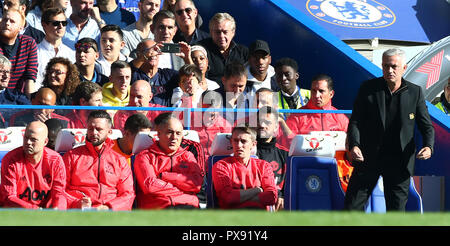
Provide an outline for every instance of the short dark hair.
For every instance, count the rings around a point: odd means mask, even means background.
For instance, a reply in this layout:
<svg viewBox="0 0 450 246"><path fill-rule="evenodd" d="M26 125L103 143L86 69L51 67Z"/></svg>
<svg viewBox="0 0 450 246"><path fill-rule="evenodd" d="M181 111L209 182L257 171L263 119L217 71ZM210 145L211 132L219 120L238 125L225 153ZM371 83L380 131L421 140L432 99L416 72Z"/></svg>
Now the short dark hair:
<svg viewBox="0 0 450 246"><path fill-rule="evenodd" d="M242 63L238 62L231 62L225 66L224 74L224 78L238 77L245 76L247 77L247 72L245 67Z"/></svg>
<svg viewBox="0 0 450 246"><path fill-rule="evenodd" d="M168 123L170 119L179 119L171 112L164 112L160 114L154 119L154 122L155 126L159 126L163 124L167 124Z"/></svg>
<svg viewBox="0 0 450 246"><path fill-rule="evenodd" d="M111 72L117 69L119 69L130 68L131 70L131 67L127 62L120 60L118 60L114 62L111 65Z"/></svg>
<svg viewBox="0 0 450 246"><path fill-rule="evenodd" d="M92 94L98 92L102 92L102 88L99 84L88 81L79 84L76 88L74 93L72 97L74 105L80 105L80 99L82 98L87 101L88 101L92 98Z"/></svg>
<svg viewBox="0 0 450 246"><path fill-rule="evenodd" d="M181 77L184 76L190 76L193 74L197 79L199 83L202 81L202 73L200 69L194 64L185 64L179 69L178 74L180 79L179 82L181 81Z"/></svg>
<svg viewBox="0 0 450 246"><path fill-rule="evenodd" d="M50 19L51 18L60 14L64 14L65 17L65 13L63 9L61 8L51 8L44 10L44 12L42 13L41 22L44 23L49 23Z"/></svg>
<svg viewBox="0 0 450 246"><path fill-rule="evenodd" d="M96 40L93 39L88 37L84 37L86 38L83 38L77 41L75 45L75 48L76 50L78 45L87 44L91 47L97 52L99 51L98 49L98 45L96 41Z"/></svg>
<svg viewBox="0 0 450 246"><path fill-rule="evenodd" d="M47 120L43 123L47 126L48 130L48 131L59 132L63 127L63 126L60 120L55 118L52 118Z"/></svg>
<svg viewBox="0 0 450 246"><path fill-rule="evenodd" d="M118 33L122 42L123 38L123 34L124 36L123 32L119 26L114 24L108 24L101 28L100 33L101 31L101 35L102 34L106 32L111 31Z"/></svg>
<svg viewBox="0 0 450 246"><path fill-rule="evenodd" d="M324 80L327 81L327 86L330 91L334 90L334 84L333 79L329 76L325 74L319 74L315 76L314 76L312 80L311 81L313 84L316 81Z"/></svg>
<svg viewBox="0 0 450 246"><path fill-rule="evenodd" d="M112 126L112 120L110 115L104 110L95 110L90 112L87 121L88 119L88 121L92 119L103 118L107 120L111 128Z"/></svg>
<svg viewBox="0 0 450 246"><path fill-rule="evenodd" d="M279 68L283 66L288 66L294 69L295 72L298 72L298 63L294 60L291 58L285 57L280 59L275 62L274 67L275 69Z"/></svg>
<svg viewBox="0 0 450 246"><path fill-rule="evenodd" d="M150 120L144 115L139 113L137 113L128 117L126 121L124 126L124 130L128 131L133 134L137 134L141 129L146 128L152 128L152 124Z"/></svg>

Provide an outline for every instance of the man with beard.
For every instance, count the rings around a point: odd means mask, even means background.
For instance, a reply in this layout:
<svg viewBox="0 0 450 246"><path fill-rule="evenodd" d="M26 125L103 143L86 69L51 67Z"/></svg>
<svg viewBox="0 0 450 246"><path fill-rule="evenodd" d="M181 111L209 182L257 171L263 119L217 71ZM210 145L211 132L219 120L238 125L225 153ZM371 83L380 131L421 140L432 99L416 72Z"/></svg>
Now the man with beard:
<svg viewBox="0 0 450 246"><path fill-rule="evenodd" d="M278 197L276 205L276 210L284 209L284 184L286 172L286 162L288 158L288 149L282 146L277 143L277 135L279 132L278 128L279 128L278 120L279 116L277 111L271 107L265 106L258 111L257 147L257 154L258 158L269 162L272 166L275 178L275 182L278 192Z"/></svg>
<svg viewBox="0 0 450 246"><path fill-rule="evenodd" d="M138 20L134 23L128 26L123 29L124 35L125 46L122 52L124 55L128 55L131 57L136 58L136 53L132 52L137 48L137 46L140 42L145 39L154 39L154 35L151 31L151 26L154 16L159 10L161 2L160 0L140 0L138 3L138 7L140 12Z"/></svg>
<svg viewBox="0 0 450 246"><path fill-rule="evenodd" d="M7 57L11 62L10 80L8 86L11 89L16 89L28 96L35 91L35 82L37 74L38 65L37 58L37 48L35 40L25 35L20 35L19 33L23 28L25 18L22 12L15 9L11 9L5 12L0 22L0 53Z"/></svg>
<svg viewBox="0 0 450 246"><path fill-rule="evenodd" d="M75 49L75 44L78 40L82 38L87 37L95 39L98 44L100 41L100 28L107 24L101 19L98 8L93 6L94 0L71 0L72 13L68 19L68 25L67 23L66 33L63 38L63 43L72 49Z"/></svg>
<svg viewBox="0 0 450 246"><path fill-rule="evenodd" d="M31 209L45 208L66 209L67 205L64 192L66 183L66 174L63 161L61 157L57 152L45 147L48 142L46 125L39 121L33 121L26 127L23 139L23 146L16 148L5 155L2 160L0 195L3 199L3 207L15 207Z"/></svg>
<svg viewBox="0 0 450 246"><path fill-rule="evenodd" d="M130 167L125 157L113 150L114 142L108 137L112 132L112 121L109 115L106 111L99 110L89 113L87 124L86 144L68 151L63 157L66 166L67 180L67 185L66 190L68 202L68 208L92 208L98 210L131 210L132 205L135 197L132 172Z"/></svg>

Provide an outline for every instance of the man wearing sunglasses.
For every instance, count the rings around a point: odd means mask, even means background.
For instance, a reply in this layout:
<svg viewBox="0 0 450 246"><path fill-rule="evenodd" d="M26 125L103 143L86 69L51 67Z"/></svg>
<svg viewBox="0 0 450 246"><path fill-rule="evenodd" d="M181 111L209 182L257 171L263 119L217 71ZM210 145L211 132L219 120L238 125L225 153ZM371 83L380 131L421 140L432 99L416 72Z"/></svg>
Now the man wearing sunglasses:
<svg viewBox="0 0 450 246"><path fill-rule="evenodd" d="M69 59L73 63L75 63L75 52L69 47L62 43L62 38L66 32L67 20L63 9L59 8L52 8L44 10L42 17L42 26L44 30L46 35L42 42L38 44L38 59L39 63L38 68L38 74L36 82L36 88L40 88L44 79L45 73L45 69L47 65L51 58L57 57L63 57Z"/></svg>
<svg viewBox="0 0 450 246"><path fill-rule="evenodd" d="M182 41L192 45L203 39L210 37L210 35L202 30L198 29L196 25L198 16L198 11L195 6L192 0L178 0L175 5L175 16L178 29L174 37L174 42L176 43Z"/></svg>

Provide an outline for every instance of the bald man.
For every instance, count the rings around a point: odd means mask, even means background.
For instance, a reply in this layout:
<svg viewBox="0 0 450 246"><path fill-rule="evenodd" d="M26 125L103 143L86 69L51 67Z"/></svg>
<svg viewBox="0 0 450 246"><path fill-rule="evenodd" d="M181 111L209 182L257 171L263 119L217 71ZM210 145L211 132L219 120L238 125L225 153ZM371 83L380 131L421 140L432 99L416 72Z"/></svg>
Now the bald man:
<svg viewBox="0 0 450 246"><path fill-rule="evenodd" d="M130 97L128 106L133 107L163 107L162 105L150 103L153 97L152 89L148 81L142 80L138 80L133 83L130 89ZM125 123L129 116L138 113L145 115L151 122L162 112L160 111L156 111L134 110L124 110L117 112L114 116L114 128L119 129L123 131Z"/></svg>
<svg viewBox="0 0 450 246"><path fill-rule="evenodd" d="M48 140L48 133L47 126L43 123L39 121L32 121L26 127L23 139L23 146L17 148L7 153L2 160L0 193L3 200L3 207L15 207L32 209L45 208L66 209L67 204L64 192L65 188L66 173L62 157L56 152L46 147Z"/></svg>
<svg viewBox="0 0 450 246"><path fill-rule="evenodd" d="M29 123L33 121L39 121L44 122L49 119L54 118L58 119L62 123L63 128L67 128L69 119L63 116L54 113L54 109L30 109L28 110L24 110L13 115L11 117L9 124L9 126L25 126ZM52 89L48 88L40 88L36 93L36 94L32 100L32 105L37 105L54 106L56 102L56 94Z"/></svg>
<svg viewBox="0 0 450 246"><path fill-rule="evenodd" d="M155 100L167 91L170 94L165 96L171 98L172 92L178 85L178 71L170 68L158 68L160 56L162 54L160 51L161 43L157 43L150 39L145 39L139 43L136 50L138 55L130 64L132 68L132 84L138 80L144 80L149 82L152 88L153 96L154 96L153 103L162 104L158 101ZM163 105L167 107L171 105Z"/></svg>

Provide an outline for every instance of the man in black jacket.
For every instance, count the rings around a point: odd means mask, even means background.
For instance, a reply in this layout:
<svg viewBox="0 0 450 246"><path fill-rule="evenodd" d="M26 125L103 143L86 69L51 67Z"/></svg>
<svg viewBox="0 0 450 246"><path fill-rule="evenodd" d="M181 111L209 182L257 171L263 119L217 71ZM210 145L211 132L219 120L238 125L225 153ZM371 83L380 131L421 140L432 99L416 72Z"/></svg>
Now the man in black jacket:
<svg viewBox="0 0 450 246"><path fill-rule="evenodd" d="M410 182L410 178L413 174L415 157L424 160L430 158L433 151L434 141L434 129L425 102L423 94L420 87L407 81L402 78L407 66L405 60L403 51L399 49L390 49L383 53L382 61L383 77L370 80L363 83L360 88L356 98L348 128L348 140L350 153L353 160L354 170L350 179L345 201L345 208L351 210L363 210L366 202L377 182L380 174L383 178L384 190L387 210L405 210ZM423 139L423 146L415 156L416 148L414 138L416 122Z"/></svg>
<svg viewBox="0 0 450 246"><path fill-rule="evenodd" d="M284 183L286 172L286 163L288 156L288 150L284 147L278 144L277 145L276 135L278 132L278 112L272 107L264 106L258 112L257 148L257 155L259 159L262 159L270 163L274 172L275 181L278 191L278 199L276 205L276 210L283 209L284 207Z"/></svg>

